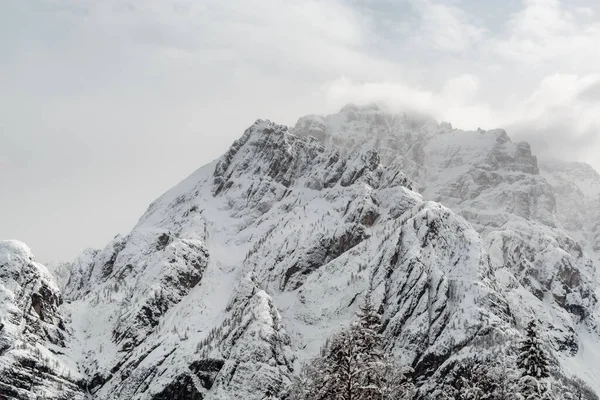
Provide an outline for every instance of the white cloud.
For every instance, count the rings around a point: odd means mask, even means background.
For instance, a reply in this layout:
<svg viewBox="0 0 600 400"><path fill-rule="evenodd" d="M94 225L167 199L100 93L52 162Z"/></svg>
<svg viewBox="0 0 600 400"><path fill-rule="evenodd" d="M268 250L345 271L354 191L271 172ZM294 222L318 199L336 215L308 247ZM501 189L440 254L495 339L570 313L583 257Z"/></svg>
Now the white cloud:
<svg viewBox="0 0 600 400"><path fill-rule="evenodd" d="M540 149L554 156L575 159L584 157L598 167L597 155L592 154L597 151L598 144L598 132L600 132L600 105L598 93L593 92L600 84L600 75L592 74L581 77L571 74L555 74L545 78L534 93L528 98L516 109L512 118L512 125L526 135L527 139L537 144ZM590 153L591 148L595 150Z"/></svg>
<svg viewBox="0 0 600 400"><path fill-rule="evenodd" d="M325 91L330 103L338 107L347 102L373 102L385 104L394 111L411 111L428 114L440 120L449 121L455 125L467 129L476 129L479 125L488 126L495 125L501 117L498 113L493 112L489 106L476 100L478 88L478 79L470 75L462 75L448 80L441 91L434 91L414 86L406 83L395 81L365 83L355 82L345 78L336 81L326 87Z"/></svg>
<svg viewBox="0 0 600 400"><path fill-rule="evenodd" d="M480 79L470 74L463 74L457 77L452 78L445 83L442 92L445 97L454 99L463 104L467 102L472 101L477 94L480 87Z"/></svg>
<svg viewBox="0 0 600 400"><path fill-rule="evenodd" d="M471 21L469 15L459 8L454 5L428 1L418 2L416 4L419 15L418 27L414 33L414 41L418 45L444 52L455 53L460 53L469 50L481 40L485 32L484 29L478 26Z"/></svg>
<svg viewBox="0 0 600 400"><path fill-rule="evenodd" d="M222 1L216 0L196 1L184 0L174 3L162 0L152 0L134 7L125 7L120 0L101 2L87 1L88 12L87 30L92 34L110 31L110 35L127 45L142 45L162 49L167 53L178 57L195 55L198 59L205 60L225 61L238 67L257 67L263 70L291 70L308 74L334 74L343 72L362 75L366 69L372 73L388 73L394 66L383 59L370 57L367 46L370 35L368 21L354 9L341 1L331 0L238 0Z"/></svg>
<svg viewBox="0 0 600 400"><path fill-rule="evenodd" d="M525 0L518 11L508 7L515 2L486 2L459 0L204 0L152 0L129 2L118 0L43 0L36 2L0 2L0 24L8 34L0 37L4 57L0 58L0 79L4 83L0 96L1 128L0 173L9 165L13 173L0 176L0 185L6 193L0 200L0 212L20 206L20 212L2 213L1 238L25 231L24 239L43 252L73 255L79 247L102 244L116 232L127 230L150 200L193 169L220 155L255 118L267 118L290 125L302 114L334 112L348 102L387 102L393 109L425 112L465 129L506 127L513 138L532 140L534 148L592 161L591 151L600 151L596 139L600 85L594 72L600 71L600 55L594 51L600 38L600 23L596 7L553 0ZM52 227L59 226L64 234L84 230L77 215L87 215L86 225L95 230L57 242L46 242ZM38 195L19 198L34 186ZM123 195L118 207L114 206L114 192ZM28 226L47 226L46 233Z"/></svg>
<svg viewBox="0 0 600 400"><path fill-rule="evenodd" d="M572 2L553 0L525 0L521 10L508 22L506 35L490 40L499 55L514 71L515 77L519 72L538 83L531 92L521 92L521 99L508 115L505 125L512 127L519 135L532 142L538 150L555 156L584 159L600 168L600 163L592 155L600 146L597 135L600 130L598 101L589 101L598 85L598 72L600 68L600 54L595 50L600 42L600 23L593 9L578 6Z"/></svg>
<svg viewBox="0 0 600 400"><path fill-rule="evenodd" d="M466 129L475 129L479 127L486 129L501 127L506 128L514 140L526 140L531 142L538 154L574 160L578 159L587 161L598 167L597 152L600 126L600 75L588 75L584 76L555 74L544 78L532 93L515 102L507 102L501 106L494 106L484 100L481 92L479 79L471 75L462 75L448 80L439 91L428 90L400 82L376 82L368 83L354 82L348 79L340 79L324 89L331 104L339 106L348 101L357 102L377 102L386 104L394 111L414 111L429 114L440 120L450 121L455 126Z"/></svg>
<svg viewBox="0 0 600 400"><path fill-rule="evenodd" d="M593 10L579 8L571 9L566 7L566 3L562 3L558 0L525 0L523 9L515 15L508 25L508 37L496 39L496 47L499 54L513 62L517 62L538 65L551 63L554 67L574 71L587 71L597 67L600 61L600 54L595 50L600 40L600 21L590 19L593 15Z"/></svg>
<svg viewBox="0 0 600 400"><path fill-rule="evenodd" d="M595 13L593 9L588 7L577 7L573 9L576 13L582 16L591 18L592 17L596 14Z"/></svg>

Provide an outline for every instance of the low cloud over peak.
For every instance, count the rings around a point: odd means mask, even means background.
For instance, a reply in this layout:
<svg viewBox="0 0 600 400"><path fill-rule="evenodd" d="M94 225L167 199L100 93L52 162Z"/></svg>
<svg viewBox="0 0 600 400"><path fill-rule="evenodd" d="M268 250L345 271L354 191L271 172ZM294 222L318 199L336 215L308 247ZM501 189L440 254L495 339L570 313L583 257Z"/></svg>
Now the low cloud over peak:
<svg viewBox="0 0 600 400"><path fill-rule="evenodd" d="M531 141L534 152L593 163L598 170L599 84L600 54L594 50L600 39L600 6L591 0L517 0L504 2L412 0L395 2L384 0L357 1L353 0L292 1L276 0L227 1L151 0L147 2L46 0L35 2L5 2L0 5L0 23L5 30L0 42L1 111L0 183L7 194L1 199L2 237L20 235L44 258L71 256L82 248L103 243L118 230L127 231L151 199L195 168L217 157L257 117L292 125L302 114L335 112L348 103L384 102L391 108L427 113L463 129L504 127L513 139ZM93 225L96 231L61 243L44 244L50 232L36 231L25 227L55 224L62 231L75 231ZM110 193L121 193L126 200L115 209ZM17 197L29 188L36 188L35 196Z"/></svg>

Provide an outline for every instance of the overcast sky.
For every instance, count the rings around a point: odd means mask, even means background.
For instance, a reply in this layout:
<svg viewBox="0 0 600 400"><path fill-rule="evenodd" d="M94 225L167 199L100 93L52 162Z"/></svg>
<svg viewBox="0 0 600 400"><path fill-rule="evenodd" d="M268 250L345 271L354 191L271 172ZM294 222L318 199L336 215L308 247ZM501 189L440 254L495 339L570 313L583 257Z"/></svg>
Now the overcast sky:
<svg viewBox="0 0 600 400"><path fill-rule="evenodd" d="M394 109L410 108L425 111L462 129L505 127L514 140L530 140L536 153L589 162L600 169L598 131L600 127L600 7L597 0L389 0L305 0L0 0L0 238L26 241L40 260L71 259L86 247L103 247L115 234L128 232L152 200L200 166L218 157L258 117L292 125L302 114L335 112L346 103L385 102Z"/></svg>

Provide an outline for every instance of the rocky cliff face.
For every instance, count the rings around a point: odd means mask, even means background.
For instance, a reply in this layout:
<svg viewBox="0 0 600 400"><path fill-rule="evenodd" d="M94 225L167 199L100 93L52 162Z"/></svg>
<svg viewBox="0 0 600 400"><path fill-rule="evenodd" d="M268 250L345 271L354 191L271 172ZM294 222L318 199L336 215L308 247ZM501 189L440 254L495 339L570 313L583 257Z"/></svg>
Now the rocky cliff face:
<svg viewBox="0 0 600 400"><path fill-rule="evenodd" d="M390 114L374 106L366 107L346 106L340 113L327 116L309 116L301 118L293 129L294 134L304 137L314 136L324 143L334 145L344 153L350 153L359 149L374 149L380 154L384 164L393 165L407 174L416 184L416 188L425 198L441 202L456 211L467 216L470 222L478 225L479 229L501 227L512 215L535 221L551 226L556 226L555 210L556 202L552 187L540 176L536 158L526 142L512 143L505 130L479 131L465 131L454 129L447 123L439 124L431 119L404 114Z"/></svg>
<svg viewBox="0 0 600 400"><path fill-rule="evenodd" d="M11 264L13 271L28 270L49 288L47 326L36 338L41 345L64 347L62 360L73 368L72 376L85 377L85 388L94 399L248 399L279 398L302 361L317 355L326 338L348 322L369 289L384 314L386 350L414 369L424 399L465 359L481 357L519 339L521 329L532 317L539 319L558 374L576 374L600 390L595 379L600 373L588 349L599 349L596 256L564 222L564 196L557 191L558 183L547 178L526 143L512 143L504 130L465 132L423 117L387 114L375 107L346 106L338 115L302 117L293 130L262 119L253 124L222 158L202 168L151 204L131 233L117 237L101 251L88 251L61 271L69 271L69 277L61 280L66 303L60 305L61 292L41 266L30 260ZM0 355L5 370L17 375L21 368L13 356ZM82 390L75 385L47 398L71 398ZM17 350L18 336L1 336L9 353ZM62 342L54 343L53 325L60 332L60 318L66 320ZM21 390L18 381L3 382L5 390ZM46 377L38 385L52 387L54 378ZM29 287L22 278L9 289ZM0 310L10 310L14 301L4 301ZM41 291L31 288L28 297Z"/></svg>
<svg viewBox="0 0 600 400"><path fill-rule="evenodd" d="M374 106L365 107L347 106L340 113L324 117L310 116L301 118L293 130L297 135L318 137L323 143L331 143L349 153L362 139L369 146L388 155L387 164L400 166L415 183L425 198L439 201L468 220L485 241L497 288L506 298L517 326L533 316L541 316L542 323L547 327L547 339L556 350L577 356L581 341L588 338L587 332L596 332L598 322L596 318L598 277L595 263L599 262L595 247L597 237L600 187L599 175L589 166L575 163L543 162L541 170L527 143L513 143L504 130L470 132L454 129L448 124L402 114L390 114ZM586 374L591 381L596 380L586 367ZM595 333L592 346L597 345Z"/></svg>
<svg viewBox="0 0 600 400"><path fill-rule="evenodd" d="M85 378L77 372L77 368L73 361L66 354L70 339L70 334L63 314L60 309L63 301L59 289L45 267L36 262L28 247L22 243L14 241L0 241L0 397L13 399L32 400L40 398L67 399L84 399Z"/></svg>

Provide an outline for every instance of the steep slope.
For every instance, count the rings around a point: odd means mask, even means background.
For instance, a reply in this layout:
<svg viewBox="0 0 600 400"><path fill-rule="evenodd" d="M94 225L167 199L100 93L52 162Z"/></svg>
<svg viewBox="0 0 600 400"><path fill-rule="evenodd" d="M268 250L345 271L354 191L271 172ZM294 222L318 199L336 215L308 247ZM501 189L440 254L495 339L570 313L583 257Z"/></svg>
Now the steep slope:
<svg viewBox="0 0 600 400"><path fill-rule="evenodd" d="M540 176L536 160L526 143L512 143L504 131L463 132L421 116L387 114L375 107L348 106L336 115L302 117L293 130L259 119L221 158L203 167L151 204L130 234L118 236L102 250L88 250L71 264L59 266L58 271L69 271L68 279L61 274L65 303L55 311L68 320L63 360L86 376L86 388L93 399L247 399L282 398L288 383L303 361L317 355L327 337L347 324L368 290L383 313L386 351L414 368L423 399L428 397L468 360L492 356L520 339L519 331L531 318L540 319L556 375L575 373L600 390L593 349L600 349L597 296L598 280L593 258L562 227L552 182ZM15 370L15 359L2 355L0 361ZM11 266L15 271L30 268L28 260ZM49 398L75 398L67 392L56 392ZM39 380L42 386L52 387L51 378ZM60 296L59 288L48 278L54 294Z"/></svg>
<svg viewBox="0 0 600 400"><path fill-rule="evenodd" d="M439 124L429 118L405 114L390 114L373 105L365 107L348 105L337 114L326 116L309 116L301 118L292 131L303 137L316 136L321 142L334 144L347 154L362 143L387 155L387 164L400 166L415 183L425 198L441 202L468 220L484 238L498 288L506 298L520 328L533 316L540 318L547 331L547 339L566 362L581 356L580 347L598 346L597 290L598 278L595 263L599 259L591 246L585 246L585 238L593 238L598 224L589 223L587 232L572 221L571 216L575 212L583 220L596 221L598 180L594 171L581 165L577 168L580 179L574 195L566 183L570 178L563 168L550 179L548 172L540 176L536 158L527 143L512 143L504 130L470 132L454 129L447 123ZM595 377L599 373L594 364L586 362L584 376L600 390ZM571 204L573 196L582 200ZM552 169L545 163L545 172ZM586 193L586 197L576 193Z"/></svg>
<svg viewBox="0 0 600 400"><path fill-rule="evenodd" d="M345 154L357 148L372 148L383 154L382 163L390 165L396 165L416 183L419 191L425 198L440 202L464 215L480 229L501 227L514 215L529 220L534 220L550 226L557 225L554 213L555 201L551 186L539 175L536 157L531 154L530 146L526 142L512 143L504 130L479 131L466 131L455 129L448 123L439 124L430 118L404 114L393 114L380 110L377 106L359 107L350 105L343 108L340 113L327 116L309 116L301 118L293 129L293 133L305 137L315 136L325 143L335 144Z"/></svg>
<svg viewBox="0 0 600 400"><path fill-rule="evenodd" d="M231 396L245 389L249 399L280 391L293 371L292 359L301 360L316 354L326 336L348 321L366 288L374 287L384 308L388 347L425 378L448 372L457 359L473 353L472 344L487 341L481 336L500 336L514 341L516 330L535 314L541 315L557 354L578 354L580 321L594 325L596 277L594 269L577 244L557 230L551 187L538 174L536 161L525 144L513 145L503 131L477 132L448 131L448 126L423 131L416 139L424 157L405 160L399 155L383 164L376 147L345 145L342 140L321 143L309 136L290 135L285 127L258 120L215 165L205 167L151 205L132 233L106 247L90 266L82 293L90 292L74 304L111 311L89 322L78 331L106 332L102 351L108 356L88 371L98 385L91 388L101 398L159 398L175 378L208 398ZM269 335L243 346L247 323L233 311L242 299L233 289L247 278L254 282L256 293L264 293L275 317L255 319ZM475 222L485 239L452 212L434 203L424 203L400 168L419 161L417 179L425 193L446 200ZM215 360L222 368L211 385L198 384L189 373L191 366L207 360ZM267 345L275 349L269 357L260 356L260 370L239 368L250 355ZM373 114L394 119L373 109L362 110L368 119L346 109L347 116L363 133ZM203 273L196 280L181 279L172 264L181 269L197 263ZM127 288L123 297L113 294L115 278ZM178 315L191 316L190 303L204 311L185 322ZM197 245L189 254L178 250L190 239ZM182 345L181 337L193 337L197 344ZM85 350L85 354L96 354L100 342ZM165 367L155 369L156 357ZM249 382L270 382L255 387ZM214 300L215 287L222 300ZM125 299L136 299L136 306ZM155 286L154 295L147 288Z"/></svg>
<svg viewBox="0 0 600 400"><path fill-rule="evenodd" d="M76 366L65 354L70 335L65 325L64 317L59 309L63 299L55 282L44 266L36 262L28 247L22 243L14 241L0 241L0 398L35 400L39 398L56 399L84 399L85 378L77 372Z"/></svg>
<svg viewBox="0 0 600 400"><path fill-rule="evenodd" d="M347 323L369 287L373 287L384 310L389 349L415 367L423 379L453 366L457 359L473 352L472 345L483 335L494 333L515 337L508 308L493 286L490 265L482 239L465 221L437 203L426 203L411 189L412 183L395 167L384 167L376 151L359 149L344 156L314 139L292 136L285 127L259 120L216 162L201 169L153 203L129 236L119 237L87 263L78 262L77 273L66 289L72 301L68 306L81 348L78 361L90 378L90 390L98 399L235 398L259 399L282 392L301 360L316 355L328 335Z"/></svg>
<svg viewBox="0 0 600 400"><path fill-rule="evenodd" d="M266 273L245 263L244 256L260 246L276 226L285 230L293 211L301 210L310 193L318 218L327 212L324 188L338 186L348 192L344 199L336 193L328 194L349 220L340 224L345 229L337 239L346 243L325 257L334 258L367 236L362 222L372 225L377 217L365 182L380 180L389 185L409 184L400 172L384 178L376 154L369 152L342 160L336 150L322 148L315 140L298 140L283 127L259 120L217 163L203 168L152 204L131 234L116 239L92 258L84 257L76 262L66 292L73 303L68 305L81 346L80 363L91 378L90 391L100 398L159 398L172 396L174 391L191 391L198 396L227 397L245 390L250 398L261 398L267 392L278 392L285 386L293 369L294 354L274 303L253 277ZM287 286L297 286L309 271L297 271L291 272L276 286L282 290ZM197 365L219 366L210 379L198 378L208 374ZM328 261L316 257L310 268L316 268ZM306 231L307 246L312 246L313 237ZM362 197L348 204L359 192ZM337 242L322 244L332 248Z"/></svg>

